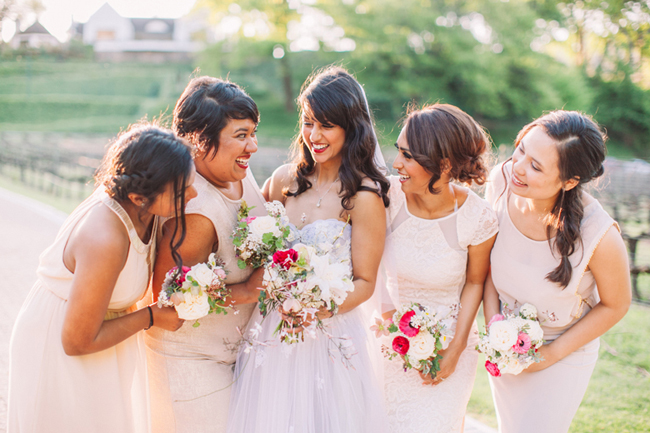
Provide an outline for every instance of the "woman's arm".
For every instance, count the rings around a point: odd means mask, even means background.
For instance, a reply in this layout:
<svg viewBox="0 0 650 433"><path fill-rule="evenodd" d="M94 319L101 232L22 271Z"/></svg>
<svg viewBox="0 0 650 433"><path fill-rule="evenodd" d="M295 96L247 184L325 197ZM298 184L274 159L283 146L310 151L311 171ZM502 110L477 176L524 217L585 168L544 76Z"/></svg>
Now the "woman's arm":
<svg viewBox="0 0 650 433"><path fill-rule="evenodd" d="M62 343L65 353L72 356L91 354L114 346L141 330L149 326L150 320L148 308L143 309L112 320L104 321L115 285L127 259L130 242L127 231L119 218L105 207L97 207L84 219L71 234L64 252L64 264L74 274L62 330ZM154 325L170 330L177 330L183 323L172 308L163 309L153 308Z"/></svg>
<svg viewBox="0 0 650 433"><path fill-rule="evenodd" d="M483 308L485 324L487 325L492 317L497 314L500 314L500 303L499 296L491 276L491 272L489 271L484 285L483 298Z"/></svg>
<svg viewBox="0 0 650 433"><path fill-rule="evenodd" d="M211 253L217 250L218 244L218 238L213 224L207 217L197 214L188 214L186 218L186 236L178 251L182 258L184 266L190 266L207 261ZM170 241L173 231L174 220L168 220L163 229L163 237L159 247L154 271L153 282L154 299L156 301L165 278L166 273L176 265L171 254ZM257 270L246 282L227 286L232 294L225 301L231 305L244 304L256 302L259 295L257 288L261 283L263 271Z"/></svg>
<svg viewBox="0 0 650 433"><path fill-rule="evenodd" d="M613 225L605 235L596 249L589 263L589 267L595 279L600 298L600 302L572 327L550 344L542 346L539 351L544 360L527 368L525 372L532 372L545 369L601 335L621 320L628 310L631 303L631 293L628 258L624 241L619 233Z"/></svg>
<svg viewBox="0 0 650 433"><path fill-rule="evenodd" d="M377 274L384 248L386 228L386 215L382 199L375 193L368 191L359 191L353 201L353 208L349 213L352 226L351 253L353 268L354 291L350 293L339 309L339 313L344 313L353 309L370 298L374 292Z"/></svg>
<svg viewBox="0 0 650 433"><path fill-rule="evenodd" d="M292 179L292 166L288 163L277 168L269 179L265 183L263 190L263 194L268 201L272 201L276 200L281 202L284 206L287 197L283 194L283 190L291 185Z"/></svg>
<svg viewBox="0 0 650 433"><path fill-rule="evenodd" d="M490 253L496 237L495 235L479 245L469 246L466 282L461 292L460 301L461 306L457 321L455 334L447 349L440 352L441 357L440 370L436 375L436 379L444 379L453 374L461 354L467 346L467 342L481 302L483 298L483 289L490 265ZM432 380L430 375L422 376L426 383L436 384L440 382Z"/></svg>

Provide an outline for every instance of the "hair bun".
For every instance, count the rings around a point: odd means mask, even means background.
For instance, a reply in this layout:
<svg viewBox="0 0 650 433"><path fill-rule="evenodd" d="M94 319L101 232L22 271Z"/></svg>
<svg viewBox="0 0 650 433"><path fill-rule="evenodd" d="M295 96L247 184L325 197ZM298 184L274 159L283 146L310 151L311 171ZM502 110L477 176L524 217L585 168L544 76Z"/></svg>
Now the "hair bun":
<svg viewBox="0 0 650 433"><path fill-rule="evenodd" d="M601 164L600 166L595 172L592 177L593 178L597 178L603 175L605 170L604 165Z"/></svg>

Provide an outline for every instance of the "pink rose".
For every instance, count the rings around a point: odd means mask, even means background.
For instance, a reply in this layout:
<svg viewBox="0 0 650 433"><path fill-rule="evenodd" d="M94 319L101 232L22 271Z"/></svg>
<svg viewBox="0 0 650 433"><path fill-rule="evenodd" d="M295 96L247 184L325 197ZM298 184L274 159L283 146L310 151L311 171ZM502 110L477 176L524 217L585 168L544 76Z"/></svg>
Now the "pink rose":
<svg viewBox="0 0 650 433"><path fill-rule="evenodd" d="M191 268L186 266L182 266L182 270L178 277L176 281L178 285L182 285L185 281L186 279L186 275L191 269ZM175 270L178 268L176 267L172 268Z"/></svg>
<svg viewBox="0 0 650 433"><path fill-rule="evenodd" d="M500 377L501 373L497 365L489 361L486 361L485 366L485 367L489 374L495 377Z"/></svg>
<svg viewBox="0 0 650 433"><path fill-rule="evenodd" d="M257 218L254 216L250 216L243 219L241 220L243 221L247 224L249 224Z"/></svg>
<svg viewBox="0 0 650 433"><path fill-rule="evenodd" d="M276 251L273 255L273 263L280 264L283 268L288 270L291 266L291 264L295 262L298 258L298 253L293 249L286 250L282 250Z"/></svg>
<svg viewBox="0 0 650 433"><path fill-rule="evenodd" d="M170 300L173 302L175 306L177 306L184 302L184 297L183 293L179 292L174 292L171 296Z"/></svg>
<svg viewBox="0 0 650 433"><path fill-rule="evenodd" d="M522 332L518 335L517 342L513 345L513 349L516 353L521 354L526 354L532 345L530 337L526 333Z"/></svg>
<svg viewBox="0 0 650 433"><path fill-rule="evenodd" d="M392 345L394 351L401 355L406 355L409 349L410 345L409 340L406 338L402 336L398 336L394 338Z"/></svg>
<svg viewBox="0 0 650 433"><path fill-rule="evenodd" d="M220 279L222 279L222 280L226 278L226 274L224 270L221 268L215 268L213 271L216 276Z"/></svg>
<svg viewBox="0 0 650 433"><path fill-rule="evenodd" d="M419 332L420 328L415 328L410 325L410 320L416 313L412 310L405 313L400 320L398 326L401 332L408 337L412 337L416 336Z"/></svg>
<svg viewBox="0 0 650 433"><path fill-rule="evenodd" d="M490 328L491 325L496 322L505 320L505 318L503 315L499 314L495 314L490 320L488 324L488 328Z"/></svg>

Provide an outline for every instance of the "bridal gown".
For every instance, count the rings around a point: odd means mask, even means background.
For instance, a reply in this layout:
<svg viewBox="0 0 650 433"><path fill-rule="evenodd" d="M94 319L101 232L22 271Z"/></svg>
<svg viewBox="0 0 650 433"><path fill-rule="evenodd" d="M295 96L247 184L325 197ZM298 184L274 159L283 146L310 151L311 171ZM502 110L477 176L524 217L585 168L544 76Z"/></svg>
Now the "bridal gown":
<svg viewBox="0 0 650 433"><path fill-rule="evenodd" d="M525 302L536 306L546 342L551 342L568 330L599 302L598 292L594 278L587 266L600 241L610 228L617 225L596 200L586 206L580 228L582 241L570 259L573 269L572 277L566 289L547 280L546 275L559 265L559 260L555 257L546 240L537 241L524 236L513 224L507 209L507 201L510 194L499 165L493 171L486 195L492 202L499 220L500 230L491 254L492 278L500 299L502 309L516 313ZM505 374L499 377L489 377L500 431L504 433L516 433L524 431L531 433L567 432L585 393L598 357L599 338L578 349L553 365L541 371L516 375ZM510 173L511 162L505 166L506 173Z"/></svg>
<svg viewBox="0 0 650 433"><path fill-rule="evenodd" d="M63 261L63 252L71 233L93 208L104 205L116 213L127 229L130 241L128 257L111 296L105 320L113 319L135 310L136 304L145 294L151 275L158 221L156 216L150 242L146 244L141 241L128 215L121 206L100 187L67 218L53 244L41 254L37 271L38 278L18 316L11 338L8 419L8 433L83 432L111 432L141 433L149 431L149 422L146 365L143 333L139 332L114 346L96 353L79 356L69 356L64 351L61 340L62 330L74 274L67 269Z"/></svg>
<svg viewBox="0 0 650 433"><path fill-rule="evenodd" d="M346 337L353 345L350 367L345 366L338 351L329 338L318 331L315 340L305 335L305 342L289 345L280 342L274 331L280 320L278 312L272 312L264 319L257 310L252 316L249 329L260 323L262 330L256 340L262 343L249 352L240 349L235 370L235 381L232 391L228 433L375 433L388 432L380 387L376 377L378 363L373 364L368 347L372 345L369 327L360 307L323 321L333 337ZM334 256L349 263L351 275L350 249L351 227L339 219L317 220L295 232L295 242L311 245L332 241L342 233L331 252Z"/></svg>
<svg viewBox="0 0 650 433"><path fill-rule="evenodd" d="M389 239L393 246L399 298L400 303L416 302L430 307L445 315L451 306L460 304L460 295L465 283L469 246L482 244L498 232L497 219L487 202L470 190L466 201L453 213L440 219L422 219L410 214L398 177L391 176L390 203L389 213L391 222ZM470 332L466 348L461 355L454 373L437 386L423 385L419 373L415 370L403 371L401 360L384 360L385 393L391 433L410 433L414 432L431 433L462 432L465 413L475 379L478 356L475 347L478 341L477 328L475 323ZM452 336L456 324L453 320L450 329ZM390 344L391 338L387 337L384 344Z"/></svg>

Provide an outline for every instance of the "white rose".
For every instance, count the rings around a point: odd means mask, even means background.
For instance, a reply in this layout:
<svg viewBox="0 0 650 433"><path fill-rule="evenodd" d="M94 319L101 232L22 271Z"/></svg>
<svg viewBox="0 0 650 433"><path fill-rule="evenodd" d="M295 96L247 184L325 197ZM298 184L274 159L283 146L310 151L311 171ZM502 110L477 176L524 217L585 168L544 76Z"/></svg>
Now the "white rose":
<svg viewBox="0 0 650 433"><path fill-rule="evenodd" d="M209 313L210 307L208 296L204 291L198 296L194 296L190 293L184 293L184 301L175 307L180 318L184 320L195 320L205 316Z"/></svg>
<svg viewBox="0 0 650 433"><path fill-rule="evenodd" d="M509 323L519 332L527 325L529 321L528 320L518 316L510 318L505 320Z"/></svg>
<svg viewBox="0 0 650 433"><path fill-rule="evenodd" d="M199 263L201 264L194 265L191 269L186 275L190 277L195 281L202 287L210 287L214 278L214 274L212 270L204 263Z"/></svg>
<svg viewBox="0 0 650 433"><path fill-rule="evenodd" d="M504 351L512 348L512 346L516 343L518 336L517 329L508 321L500 321L492 324L489 330L489 340L492 347L498 351Z"/></svg>
<svg viewBox="0 0 650 433"><path fill-rule="evenodd" d="M257 217L257 218L249 224L249 229L250 233L257 237L261 238L266 233L272 233L275 237L280 237L281 233L279 229L276 224L276 219L272 217L268 216Z"/></svg>
<svg viewBox="0 0 650 433"><path fill-rule="evenodd" d="M517 375L521 373L530 363L521 363L517 357L508 357L506 358L502 358L498 363L498 367L502 374L508 374Z"/></svg>
<svg viewBox="0 0 650 433"><path fill-rule="evenodd" d="M527 332L531 339L533 343L543 340L544 333L540 325L537 321L533 320L527 321L528 327Z"/></svg>
<svg viewBox="0 0 650 433"><path fill-rule="evenodd" d="M435 349L435 345L436 341L433 335L428 332L420 332L418 335L410 339L410 346L407 354L412 361L412 364L417 364L419 360L424 360L432 356Z"/></svg>
<svg viewBox="0 0 650 433"><path fill-rule="evenodd" d="M531 320L536 319L538 313L536 308L533 304L526 303L520 307L519 313L525 318Z"/></svg>

